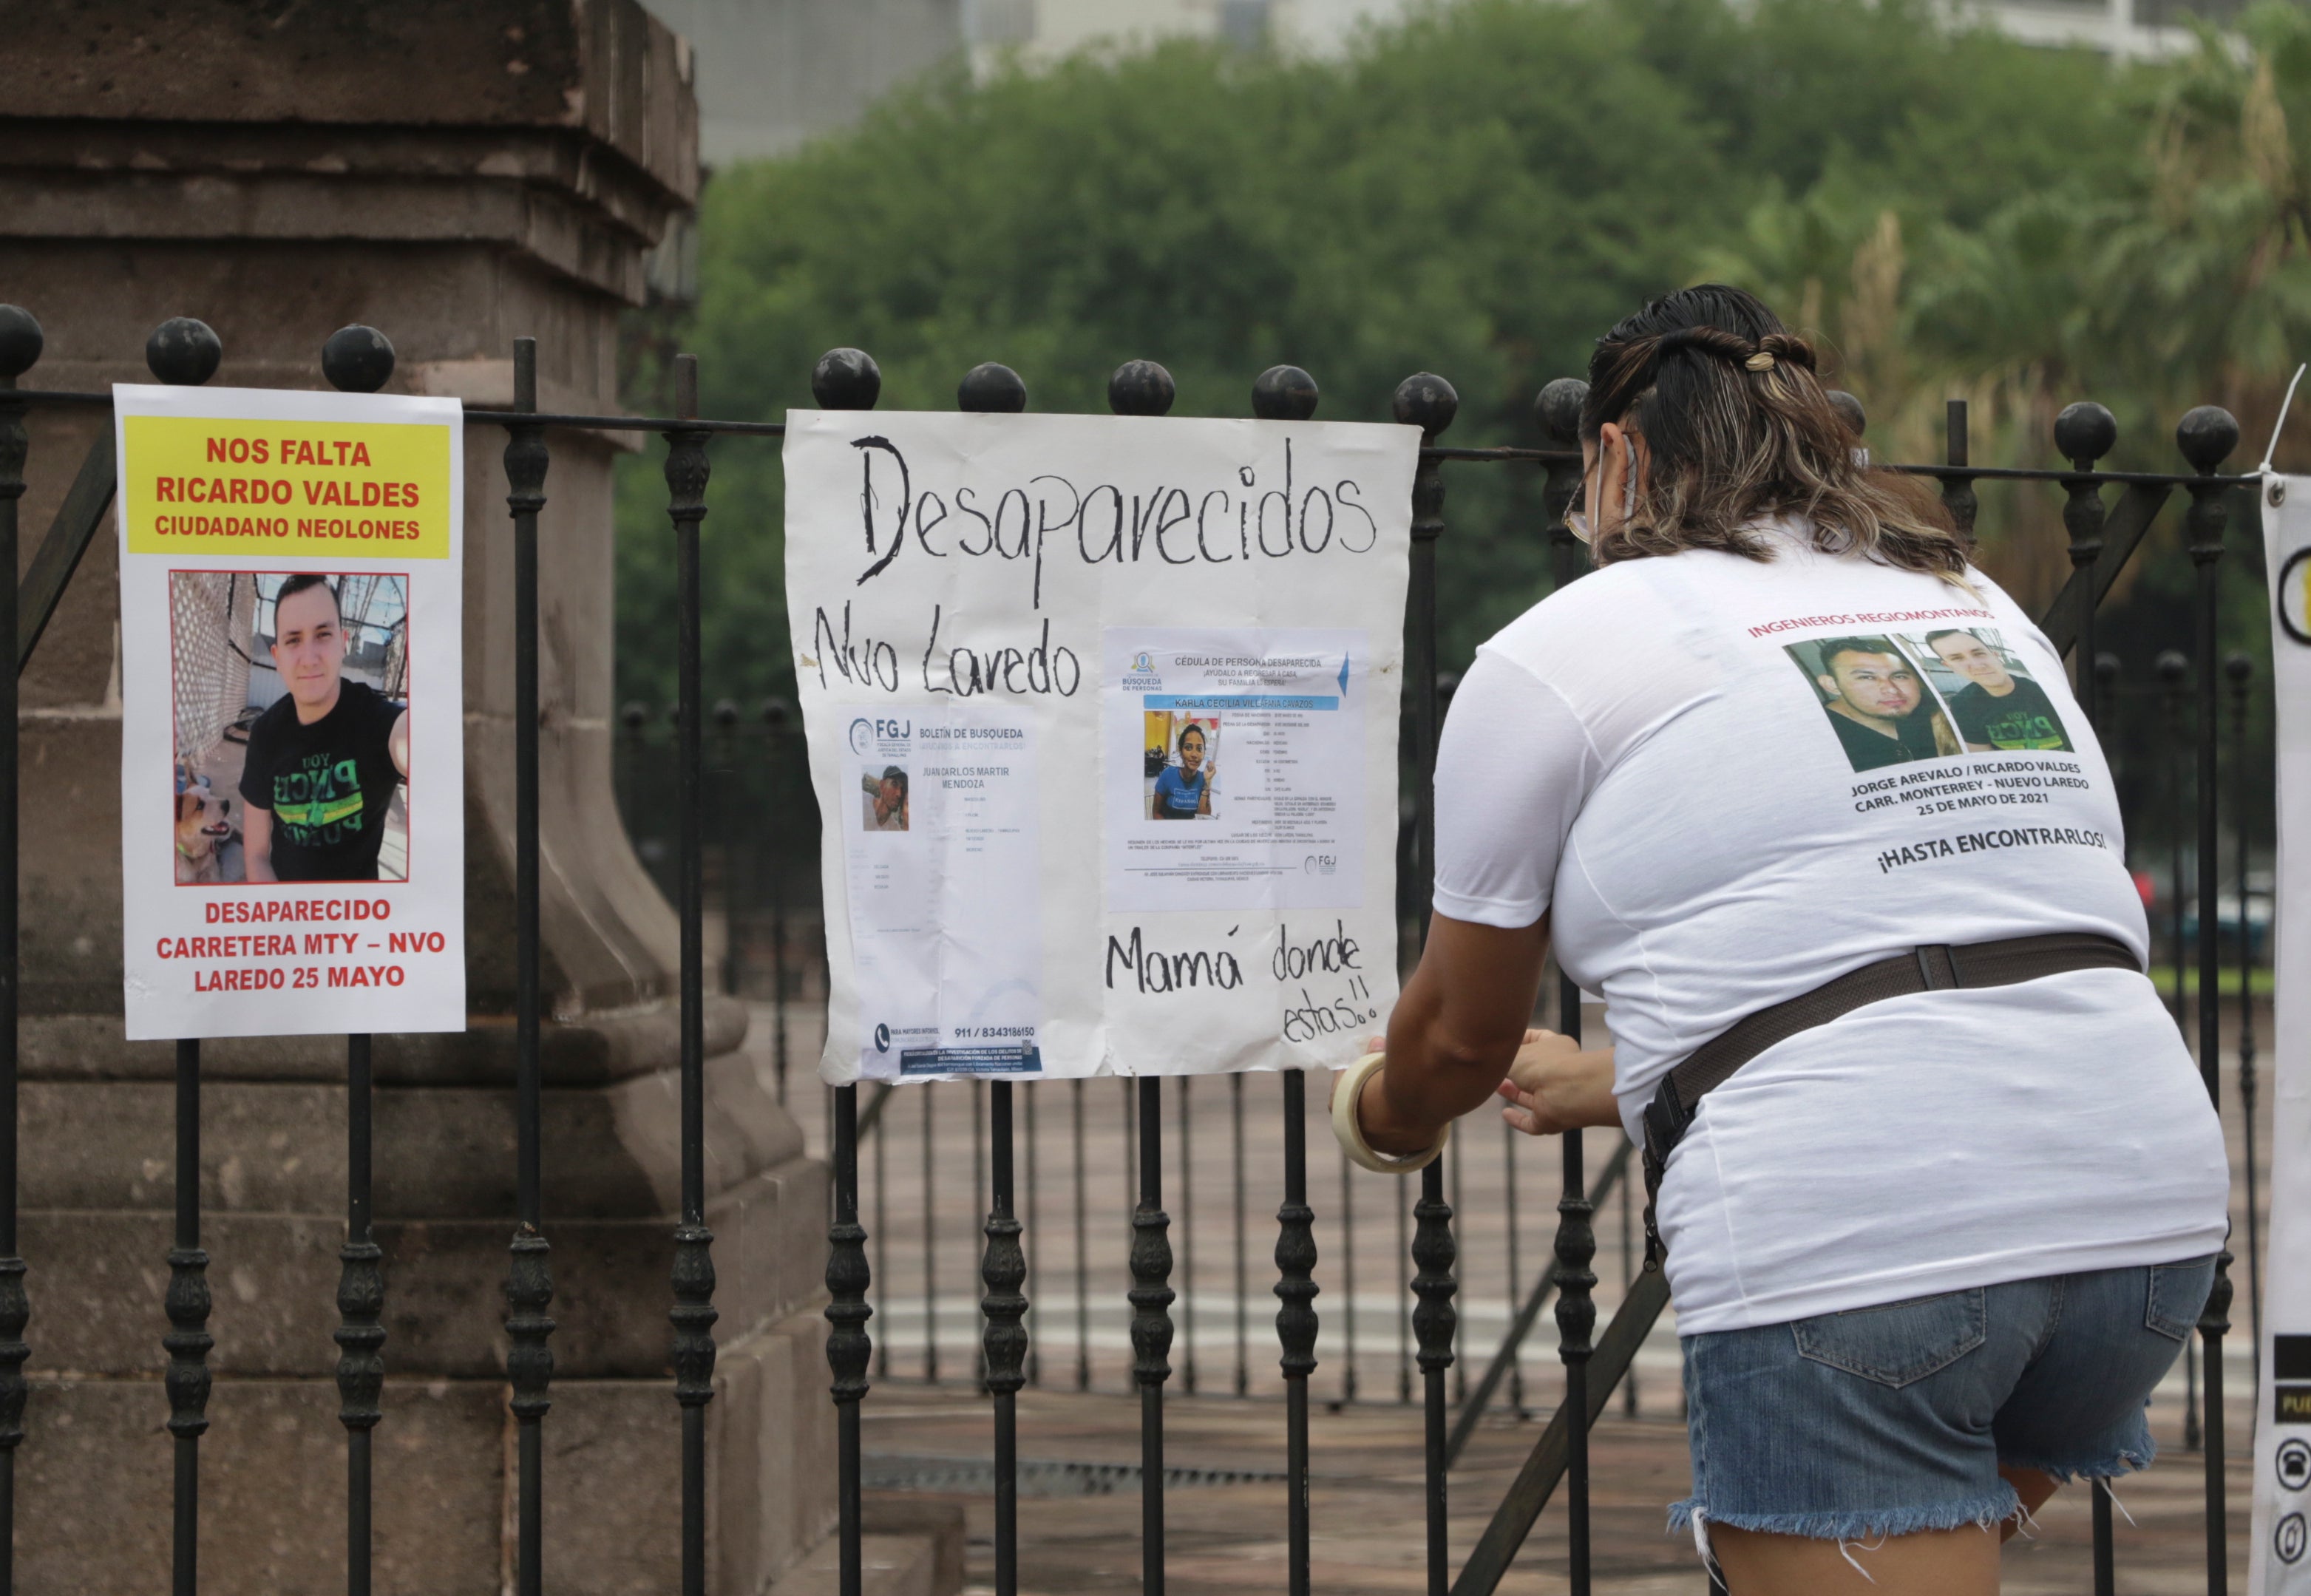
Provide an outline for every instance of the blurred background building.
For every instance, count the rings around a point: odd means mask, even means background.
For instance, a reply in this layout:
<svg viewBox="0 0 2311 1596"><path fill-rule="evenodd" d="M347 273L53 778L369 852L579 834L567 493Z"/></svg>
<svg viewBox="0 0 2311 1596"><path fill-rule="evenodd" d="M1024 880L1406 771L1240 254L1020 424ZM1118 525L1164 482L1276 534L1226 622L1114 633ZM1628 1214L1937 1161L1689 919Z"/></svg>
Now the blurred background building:
<svg viewBox="0 0 2311 1596"><path fill-rule="evenodd" d="M1419 0L648 0L648 8L693 46L702 120L700 153L709 167L785 153L817 135L849 126L888 90L947 63L967 60L982 74L1014 55L1034 63L1089 48L1135 48L1173 38L1213 39L1241 48L1322 57L1346 51L1360 28L1397 20ZM1948 0L1952 17L1989 22L2030 42L2091 47L2130 57L2167 55L2189 46L2193 17L2222 22L2239 11L2244 0Z"/></svg>

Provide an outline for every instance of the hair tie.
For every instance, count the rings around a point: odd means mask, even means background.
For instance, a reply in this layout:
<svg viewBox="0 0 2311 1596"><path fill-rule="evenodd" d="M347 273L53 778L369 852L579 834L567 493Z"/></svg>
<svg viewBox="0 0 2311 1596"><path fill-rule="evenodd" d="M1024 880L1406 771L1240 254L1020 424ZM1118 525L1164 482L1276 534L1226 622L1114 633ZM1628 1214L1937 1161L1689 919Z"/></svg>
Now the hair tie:
<svg viewBox="0 0 2311 1596"><path fill-rule="evenodd" d="M1773 370L1776 363L1775 356L1771 352L1761 350L1747 357L1743 363L1746 370L1755 372L1762 372Z"/></svg>

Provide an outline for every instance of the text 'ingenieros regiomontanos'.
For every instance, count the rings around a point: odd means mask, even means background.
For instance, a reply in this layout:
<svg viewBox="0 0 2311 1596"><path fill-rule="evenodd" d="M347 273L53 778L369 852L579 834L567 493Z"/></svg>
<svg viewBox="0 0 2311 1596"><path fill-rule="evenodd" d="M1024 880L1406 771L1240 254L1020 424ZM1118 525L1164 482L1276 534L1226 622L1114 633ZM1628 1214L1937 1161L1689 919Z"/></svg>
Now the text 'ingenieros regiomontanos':
<svg viewBox="0 0 2311 1596"><path fill-rule="evenodd" d="M131 553L442 559L449 554L451 439L446 425L252 420L131 415L124 418L126 541Z"/></svg>

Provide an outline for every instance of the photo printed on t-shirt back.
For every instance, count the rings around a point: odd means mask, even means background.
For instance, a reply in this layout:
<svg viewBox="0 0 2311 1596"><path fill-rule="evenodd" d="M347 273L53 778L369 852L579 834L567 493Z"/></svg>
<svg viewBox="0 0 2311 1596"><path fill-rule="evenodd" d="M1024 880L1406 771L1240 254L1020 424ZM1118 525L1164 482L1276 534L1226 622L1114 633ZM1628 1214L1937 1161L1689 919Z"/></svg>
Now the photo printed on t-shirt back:
<svg viewBox="0 0 2311 1596"><path fill-rule="evenodd" d="M1809 682L1827 722L1856 772L1958 754L1964 751L1949 707L1904 641L1888 633L1855 633L1785 644L1784 651Z"/></svg>
<svg viewBox="0 0 2311 1596"><path fill-rule="evenodd" d="M1948 707L1949 718L1967 752L2022 751L2071 752L2074 747L2050 698L1999 632L1988 627L1940 629L1897 638L1914 658L1929 685Z"/></svg>

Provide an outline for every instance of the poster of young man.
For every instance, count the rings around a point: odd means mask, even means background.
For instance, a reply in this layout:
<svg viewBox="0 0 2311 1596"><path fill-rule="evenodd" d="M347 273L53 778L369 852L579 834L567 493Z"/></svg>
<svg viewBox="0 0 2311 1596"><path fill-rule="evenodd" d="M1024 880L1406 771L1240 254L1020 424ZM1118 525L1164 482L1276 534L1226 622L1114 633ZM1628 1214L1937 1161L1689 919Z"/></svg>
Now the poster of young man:
<svg viewBox="0 0 2311 1596"><path fill-rule="evenodd" d="M462 415L456 401L267 390L215 390L123 385L115 389L119 467L125 1007L131 1039L455 1030L464 1028L461 604Z"/></svg>
<svg viewBox="0 0 2311 1596"><path fill-rule="evenodd" d="M1399 754L1415 430L1388 425L1203 419L793 411L786 440L788 599L795 664L824 831L831 1003L822 1074L827 1080L1199 1073L1347 1065L1395 995Z"/></svg>

